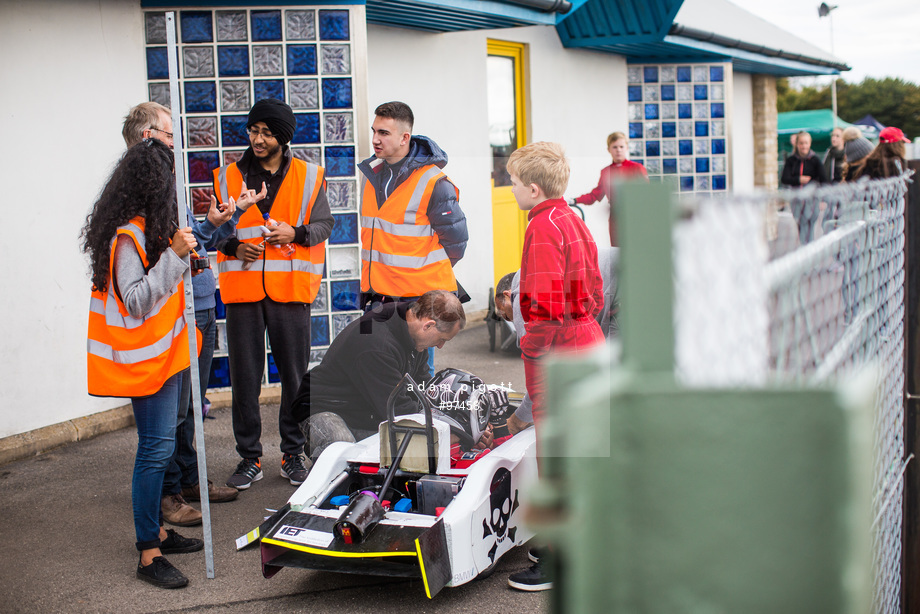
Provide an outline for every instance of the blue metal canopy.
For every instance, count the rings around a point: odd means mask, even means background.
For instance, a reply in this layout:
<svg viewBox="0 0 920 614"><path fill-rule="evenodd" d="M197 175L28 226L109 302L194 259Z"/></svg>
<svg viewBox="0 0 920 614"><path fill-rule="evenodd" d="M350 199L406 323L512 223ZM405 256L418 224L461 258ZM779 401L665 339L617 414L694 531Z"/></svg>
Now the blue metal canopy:
<svg viewBox="0 0 920 614"><path fill-rule="evenodd" d="M696 29L675 25L674 20L685 0L570 0L571 8L566 12L541 10L536 7L548 0L366 0L367 23L434 32L447 32L540 25L554 25L564 47L586 49L625 56L630 63L731 62L736 71L791 76L836 74L849 68L844 63L770 48Z"/></svg>

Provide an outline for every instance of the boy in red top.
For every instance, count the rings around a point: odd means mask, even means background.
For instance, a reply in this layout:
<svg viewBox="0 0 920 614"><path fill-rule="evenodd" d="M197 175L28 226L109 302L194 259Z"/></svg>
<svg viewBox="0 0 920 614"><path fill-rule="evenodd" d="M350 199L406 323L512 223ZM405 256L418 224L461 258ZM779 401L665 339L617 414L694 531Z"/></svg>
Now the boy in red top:
<svg viewBox="0 0 920 614"><path fill-rule="evenodd" d="M595 317L603 306L603 283L598 267L597 247L587 227L562 197L568 184L570 169L561 144L538 142L520 148L510 155L507 167L512 183L512 191L520 209L529 212L520 273L520 305L526 332L520 344L525 366L525 384L532 401L534 428L539 428L544 408L544 381L540 359L550 351L586 349L604 342L604 337ZM536 565L509 576L509 585L523 591L542 591L553 586L538 559Z"/></svg>
<svg viewBox="0 0 920 614"><path fill-rule="evenodd" d="M614 216L615 199L614 182L637 177L647 178L647 172L644 166L640 164L627 159L628 151L628 140L625 134L621 132L614 132L607 136L607 147L612 159L612 164L602 169L598 184L594 189L587 193L570 200L568 204L579 204L590 205L606 197L610 206L609 229L611 246L617 246L616 224Z"/></svg>
<svg viewBox="0 0 920 614"><path fill-rule="evenodd" d="M570 170L562 147L555 143L538 142L518 149L510 156L507 168L511 176L512 190L520 209L530 212L524 242L520 280L520 304L526 332L520 346L525 363L526 388L533 402L534 423L538 426L543 407L543 384L537 361L552 350L578 350L591 347L605 340L595 317L603 306L603 285L597 262L597 248L592 236L582 220L575 214L562 197L568 182Z"/></svg>

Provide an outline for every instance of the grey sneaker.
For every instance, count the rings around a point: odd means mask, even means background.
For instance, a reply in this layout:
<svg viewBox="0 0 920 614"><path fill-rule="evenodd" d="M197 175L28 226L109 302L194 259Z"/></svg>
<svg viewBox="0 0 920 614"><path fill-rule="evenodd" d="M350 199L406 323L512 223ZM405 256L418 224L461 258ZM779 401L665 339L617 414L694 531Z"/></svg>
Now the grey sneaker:
<svg viewBox="0 0 920 614"><path fill-rule="evenodd" d="M303 459L300 455L284 454L281 466L280 475L288 479L292 485L298 486L304 482L309 470L305 467Z"/></svg>
<svg viewBox="0 0 920 614"><path fill-rule="evenodd" d="M233 475L227 480L226 484L239 490L248 489L253 482L261 480L263 476L260 459L242 459L238 465Z"/></svg>

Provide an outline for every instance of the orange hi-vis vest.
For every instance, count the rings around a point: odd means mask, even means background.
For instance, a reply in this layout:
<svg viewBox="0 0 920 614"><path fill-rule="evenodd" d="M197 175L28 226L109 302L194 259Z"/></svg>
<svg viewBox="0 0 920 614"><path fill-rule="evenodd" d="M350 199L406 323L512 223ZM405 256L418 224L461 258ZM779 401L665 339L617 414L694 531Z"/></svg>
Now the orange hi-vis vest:
<svg viewBox="0 0 920 614"><path fill-rule="evenodd" d="M446 177L436 165L427 165L414 170L406 180L400 184L379 208L375 189L369 179L365 181L362 205L361 231L362 259L361 288L363 292L371 292L394 297L418 297L430 290L457 291L457 286L451 263L437 235L432 229L427 213L431 194L438 180Z"/></svg>
<svg viewBox="0 0 920 614"><path fill-rule="evenodd" d="M131 317L115 290L114 269L115 247L118 236L125 234L133 239L146 270L148 264L144 236L145 219L137 217L127 224L118 228L110 248L109 282L106 292L94 290L91 295L87 340L88 393L95 396L130 397L148 396L158 392L167 379L190 366L188 336L184 314L185 304L184 284L182 280L146 314L140 318ZM199 333L198 346L201 346Z"/></svg>
<svg viewBox="0 0 920 614"><path fill-rule="evenodd" d="M263 257L253 262L248 271L243 269L243 261L219 252L217 257L221 300L225 303L256 302L266 297L278 302L312 303L318 292L325 261L325 242L309 247L293 243L296 251L291 258L285 257L280 250L266 243ZM270 209L270 217L279 222L284 222L293 227L308 224L316 198L323 184L325 171L322 167L294 158ZM241 193L243 178L235 163L214 170L215 189L221 202L227 202L231 194L235 198ZM263 239L260 227L265 223L258 206L254 205L241 216L236 228L237 238L242 242L257 244Z"/></svg>

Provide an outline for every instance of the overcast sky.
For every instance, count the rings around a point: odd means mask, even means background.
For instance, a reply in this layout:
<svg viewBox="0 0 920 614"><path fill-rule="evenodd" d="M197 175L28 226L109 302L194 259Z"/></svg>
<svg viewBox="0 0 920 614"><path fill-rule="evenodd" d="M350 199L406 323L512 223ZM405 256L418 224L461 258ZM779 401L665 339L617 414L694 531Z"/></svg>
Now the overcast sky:
<svg viewBox="0 0 920 614"><path fill-rule="evenodd" d="M833 53L853 69L840 74L847 82L858 82L867 76L876 78L897 77L920 85L920 0L837 0L828 4L838 6L829 17L819 18L818 11L821 0L729 0L746 10L798 36L827 51L831 51L831 27L829 19L833 19Z"/></svg>

